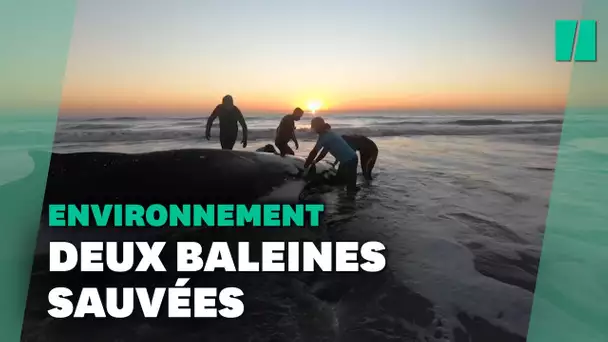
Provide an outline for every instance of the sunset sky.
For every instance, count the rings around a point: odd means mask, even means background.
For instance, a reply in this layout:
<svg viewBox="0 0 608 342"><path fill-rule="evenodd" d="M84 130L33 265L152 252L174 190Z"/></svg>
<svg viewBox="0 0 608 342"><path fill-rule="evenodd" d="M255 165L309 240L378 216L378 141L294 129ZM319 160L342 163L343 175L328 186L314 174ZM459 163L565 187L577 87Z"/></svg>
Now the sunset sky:
<svg viewBox="0 0 608 342"><path fill-rule="evenodd" d="M175 114L205 112L214 107L226 93L233 95L238 106L247 111L266 112L288 112L295 106L308 107L314 100L322 103L321 110L350 111L396 109L550 110L561 107L565 102L570 76L571 64L554 62L554 20L559 19L579 19L582 0L331 0L286 1L282 0L79 0L64 84L62 113L81 115L107 113Z"/></svg>

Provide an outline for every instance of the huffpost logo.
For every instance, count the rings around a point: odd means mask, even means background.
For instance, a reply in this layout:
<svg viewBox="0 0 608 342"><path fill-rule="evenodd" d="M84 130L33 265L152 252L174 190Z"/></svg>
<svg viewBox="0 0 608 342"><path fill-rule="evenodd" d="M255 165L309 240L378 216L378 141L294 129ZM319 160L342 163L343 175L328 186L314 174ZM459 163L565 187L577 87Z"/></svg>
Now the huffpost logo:
<svg viewBox="0 0 608 342"><path fill-rule="evenodd" d="M571 62L573 58L575 62L597 62L597 21L589 20L584 20L580 21L574 20L557 20L555 26L555 53L557 62Z"/></svg>

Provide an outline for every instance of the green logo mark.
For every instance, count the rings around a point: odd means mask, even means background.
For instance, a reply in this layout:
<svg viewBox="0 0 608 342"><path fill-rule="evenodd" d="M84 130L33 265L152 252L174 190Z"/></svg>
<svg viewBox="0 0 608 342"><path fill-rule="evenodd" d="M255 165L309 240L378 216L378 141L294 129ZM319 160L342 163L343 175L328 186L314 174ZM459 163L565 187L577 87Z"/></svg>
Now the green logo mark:
<svg viewBox="0 0 608 342"><path fill-rule="evenodd" d="M580 21L572 20L557 20L555 24L555 54L557 62L571 62L574 53L574 62L597 62L597 21L591 20L584 20Z"/></svg>

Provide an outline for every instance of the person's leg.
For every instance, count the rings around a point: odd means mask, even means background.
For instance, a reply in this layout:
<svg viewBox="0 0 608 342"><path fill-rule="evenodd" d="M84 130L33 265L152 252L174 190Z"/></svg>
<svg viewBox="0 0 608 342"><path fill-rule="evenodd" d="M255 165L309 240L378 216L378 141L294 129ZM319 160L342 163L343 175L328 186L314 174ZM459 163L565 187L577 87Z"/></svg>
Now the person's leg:
<svg viewBox="0 0 608 342"><path fill-rule="evenodd" d="M232 135L226 135L228 134L224 135L220 135L220 140L221 148L224 150L232 150L235 144L237 138L236 134Z"/></svg>
<svg viewBox="0 0 608 342"><path fill-rule="evenodd" d="M368 173L367 168L371 159L371 155L365 151L360 151L360 160L362 173L364 177L367 181L368 177L367 176Z"/></svg>
<svg viewBox="0 0 608 342"><path fill-rule="evenodd" d="M356 158L353 160L345 163L341 163L338 169L338 173L340 180L341 185L346 185L347 191L351 192L357 190L356 185L357 175L358 159Z"/></svg>
<svg viewBox="0 0 608 342"><path fill-rule="evenodd" d="M290 148L287 142L283 142L279 141L280 142L275 142L275 144L279 150L281 156L284 156L288 154L291 155L295 155L294 151Z"/></svg>
<svg viewBox="0 0 608 342"><path fill-rule="evenodd" d="M372 170L375 165L378 154L378 148L374 143L370 141L370 144L366 144L360 151L361 157L361 167L363 171L363 175L367 181L372 180Z"/></svg>
<svg viewBox="0 0 608 342"><path fill-rule="evenodd" d="M288 144L285 144L286 154L293 155L295 155L295 153L290 147Z"/></svg>
<svg viewBox="0 0 608 342"><path fill-rule="evenodd" d="M368 180L372 180L373 179L372 175L372 171L375 165L377 159L377 155L376 153L368 162L368 164L366 168L366 177Z"/></svg>
<svg viewBox="0 0 608 342"><path fill-rule="evenodd" d="M357 187L357 178L358 158L355 158L354 160L348 163L347 170L348 174L347 175L347 191L350 192L355 192L358 190Z"/></svg>
<svg viewBox="0 0 608 342"><path fill-rule="evenodd" d="M376 151L375 149L366 161L366 163L364 175L367 180L371 180L373 179L372 175L372 171L375 165L377 159L378 153L377 149Z"/></svg>

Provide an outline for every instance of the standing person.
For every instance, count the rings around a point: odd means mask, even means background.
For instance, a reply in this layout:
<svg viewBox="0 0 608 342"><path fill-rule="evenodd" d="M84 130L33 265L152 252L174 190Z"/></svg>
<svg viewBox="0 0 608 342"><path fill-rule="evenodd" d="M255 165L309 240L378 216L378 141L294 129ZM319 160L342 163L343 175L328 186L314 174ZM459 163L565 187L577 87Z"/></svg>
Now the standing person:
<svg viewBox="0 0 608 342"><path fill-rule="evenodd" d="M294 151L288 145L289 141L294 140L296 151L299 147L299 145L295 133L296 128L295 126L295 122L300 120L304 113L301 108L298 107L294 109L293 114L286 115L283 117L279 125L276 130L275 144L279 151L281 156L285 156L287 154L294 155Z"/></svg>
<svg viewBox="0 0 608 342"><path fill-rule="evenodd" d="M360 159L361 167L363 174L366 180L371 181L372 179L372 175L371 173L377 159L378 153L378 148L376 144L370 139L364 136L360 135L342 135L342 137L355 151L359 151L360 155Z"/></svg>
<svg viewBox="0 0 608 342"><path fill-rule="evenodd" d="M348 192L353 192L357 191L356 183L358 158L356 153L341 136L331 131L331 126L326 124L322 117L314 117L311 122L311 127L318 135L318 139L316 144L310 153L303 168L307 169L310 165L318 162L324 158L330 152L340 164L338 170L338 174L342 181L346 183Z"/></svg>
<svg viewBox="0 0 608 342"><path fill-rule="evenodd" d="M238 132L238 122L241 126L243 131L243 135L242 144L244 149L247 145L247 139L248 129L244 118L238 107L234 105L233 99L230 95L226 95L222 100L222 104L217 105L208 119L206 127L206 139L210 141L210 130L215 119L219 117L220 125L220 141L222 149L232 150L237 138Z"/></svg>

